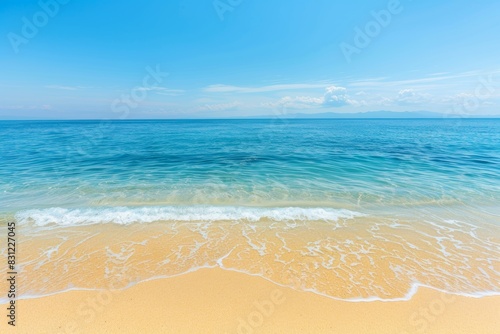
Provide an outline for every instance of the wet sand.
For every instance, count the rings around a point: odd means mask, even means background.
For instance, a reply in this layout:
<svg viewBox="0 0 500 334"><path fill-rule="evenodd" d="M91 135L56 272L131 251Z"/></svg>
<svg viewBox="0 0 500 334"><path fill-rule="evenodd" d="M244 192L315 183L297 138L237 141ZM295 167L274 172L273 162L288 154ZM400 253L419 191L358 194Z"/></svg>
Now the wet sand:
<svg viewBox="0 0 500 334"><path fill-rule="evenodd" d="M422 288L408 301L380 302L349 302L336 300L308 292L299 291L279 286L262 278L216 268L212 269L201 269L195 272L175 277L143 282L124 290L80 291L71 291L34 299L21 300L17 302L17 325L14 329L7 326L5 315L0 325L0 333L204 333L385 333L390 334L423 333L497 333L500 326L500 296L473 298L445 294L434 290Z"/></svg>
<svg viewBox="0 0 500 334"><path fill-rule="evenodd" d="M263 221L258 223L220 221L207 223L193 222L175 222L122 225L116 224L103 224L37 229L29 225L21 226L19 231L21 246L18 251L19 291L21 295L46 295L76 287L83 289L113 288L118 289L156 277L171 277L202 268L219 268L257 275L281 285L344 299L370 300L376 298L387 300L399 300L408 295L414 282L446 291L473 294L484 291L500 291L500 284L497 278L500 270L499 231L489 226L472 229L468 226L449 224L438 227L428 224L400 221L397 225L362 217L354 220L340 220L336 222L305 221L292 223Z"/></svg>

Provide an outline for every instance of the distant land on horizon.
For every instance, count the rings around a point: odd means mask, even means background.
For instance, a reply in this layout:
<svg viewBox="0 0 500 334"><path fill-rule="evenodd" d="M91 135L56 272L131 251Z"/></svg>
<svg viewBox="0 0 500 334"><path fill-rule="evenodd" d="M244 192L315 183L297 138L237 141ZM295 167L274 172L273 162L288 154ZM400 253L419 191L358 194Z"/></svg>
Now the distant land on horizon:
<svg viewBox="0 0 500 334"><path fill-rule="evenodd" d="M369 112L346 113L330 112L316 113L312 114L300 113L280 115L268 115L248 117L241 117L244 118L277 118L275 117L284 118L399 118L403 119L410 118L483 118L499 118L500 115L480 115L458 114L448 114L425 111L406 111L402 112L388 111L367 111Z"/></svg>

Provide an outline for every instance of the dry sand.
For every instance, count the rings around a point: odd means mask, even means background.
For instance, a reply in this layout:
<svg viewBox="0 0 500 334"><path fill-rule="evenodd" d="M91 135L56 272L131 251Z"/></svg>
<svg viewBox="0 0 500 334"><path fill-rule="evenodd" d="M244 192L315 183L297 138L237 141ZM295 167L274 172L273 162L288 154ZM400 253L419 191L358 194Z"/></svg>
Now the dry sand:
<svg viewBox="0 0 500 334"><path fill-rule="evenodd" d="M430 289L421 289L410 301L392 302L351 302L339 301L311 293L298 291L278 286L262 278L218 269L204 269L191 273L171 278L159 279L141 283L125 290L113 291L73 291L40 298L17 301L17 327L7 326L5 314L0 325L0 333L229 333L385 333L392 334L415 333L492 333L500 334L500 296L477 298L471 298L444 294ZM5 305L1 306L6 315Z"/></svg>

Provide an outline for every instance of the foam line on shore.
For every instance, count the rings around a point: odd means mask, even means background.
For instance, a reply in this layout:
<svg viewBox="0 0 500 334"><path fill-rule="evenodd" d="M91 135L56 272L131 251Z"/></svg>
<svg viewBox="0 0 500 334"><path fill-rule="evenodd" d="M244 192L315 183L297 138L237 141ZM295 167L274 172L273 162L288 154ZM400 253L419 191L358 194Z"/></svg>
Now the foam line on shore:
<svg viewBox="0 0 500 334"><path fill-rule="evenodd" d="M500 291L480 291L472 293L448 291L417 282L413 283L408 291L404 296L395 298L383 298L376 296L372 296L364 298L341 298L333 296L311 289L299 289L295 287L279 283L259 274L254 274L241 270L225 267L218 260L217 265L207 265L191 268L184 272L168 276L164 275L156 276L128 284L126 287L115 290L122 291L142 283L152 281L163 279L167 279L186 275L204 269L213 269L217 268L222 270L235 272L263 279L281 287L314 294L327 298L339 301L350 302L354 303L361 302L399 302L411 300L417 293L420 288L426 288L447 294L471 298L479 298L496 296L500 296ZM73 287L67 289L50 293L37 295L23 295L19 296L18 300L24 300L40 298L51 296L73 291L105 291L111 289L98 288L94 289ZM0 297L0 305L6 304L10 301L4 297Z"/></svg>
<svg viewBox="0 0 500 334"><path fill-rule="evenodd" d="M204 221L242 221L255 222L265 219L276 221L330 221L334 222L340 219L351 219L355 217L364 216L364 214L345 209L321 208L283 207L272 208L223 206L159 206L157 207L127 207L70 209L66 208L54 208L27 210L16 213L15 218L19 224L30 224L41 227L53 225L62 226L74 226L112 223L122 225L137 223L147 223L163 221L199 222Z"/></svg>

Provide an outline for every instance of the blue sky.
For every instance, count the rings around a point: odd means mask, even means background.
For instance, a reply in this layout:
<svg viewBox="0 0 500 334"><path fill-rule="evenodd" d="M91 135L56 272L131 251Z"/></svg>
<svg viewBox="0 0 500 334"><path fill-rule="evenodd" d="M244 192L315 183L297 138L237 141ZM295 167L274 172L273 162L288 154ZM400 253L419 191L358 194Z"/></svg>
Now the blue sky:
<svg viewBox="0 0 500 334"><path fill-rule="evenodd" d="M329 112L356 112L376 110L407 111L425 110L452 114L500 114L500 2L495 0L464 1L370 0L348 1L316 0L261 1L251 0L158 0L145 1L48 0L3 0L0 4L0 118L168 118L217 117Z"/></svg>

